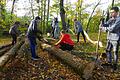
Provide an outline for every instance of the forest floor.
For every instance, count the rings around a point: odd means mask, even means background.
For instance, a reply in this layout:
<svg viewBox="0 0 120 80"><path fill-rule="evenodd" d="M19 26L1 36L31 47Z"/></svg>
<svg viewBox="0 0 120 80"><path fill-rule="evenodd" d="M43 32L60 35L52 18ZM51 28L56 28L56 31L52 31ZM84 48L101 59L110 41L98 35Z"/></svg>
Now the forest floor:
<svg viewBox="0 0 120 80"><path fill-rule="evenodd" d="M51 55L47 52L42 50L38 47L37 49L37 53L40 58L39 60L35 61L31 60L30 54L29 52L28 56L25 56L22 58L17 57L13 60L8 62L6 66L4 68L0 73L0 80L82 80L81 76L74 72L74 70L70 67L63 63L53 56ZM71 52L72 54L80 57L81 59L85 60L89 60L93 61L95 56L95 46L88 42L86 43L84 43L81 39L80 43L75 43L75 47L73 51ZM92 76L91 80L120 80L120 64L118 64L118 69L116 71L112 71L112 69L110 68L101 69L97 69L93 71L93 78ZM1 44L5 43L9 43L10 42L9 40L11 39L7 38L3 43L3 40ZM103 50L102 52L104 52Z"/></svg>

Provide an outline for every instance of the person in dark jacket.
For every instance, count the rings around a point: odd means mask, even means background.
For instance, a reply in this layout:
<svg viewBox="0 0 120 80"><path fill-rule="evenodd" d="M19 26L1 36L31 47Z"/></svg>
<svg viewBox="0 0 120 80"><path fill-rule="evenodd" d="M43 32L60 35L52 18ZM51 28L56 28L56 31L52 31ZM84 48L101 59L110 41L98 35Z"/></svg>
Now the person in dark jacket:
<svg viewBox="0 0 120 80"><path fill-rule="evenodd" d="M17 35L19 35L19 31L18 28L20 24L19 20L18 22L17 20L11 28L10 27L9 33L12 37L12 45L16 44L17 40Z"/></svg>
<svg viewBox="0 0 120 80"><path fill-rule="evenodd" d="M33 61L34 60L38 60L39 57L36 55L36 46L37 42L36 44L36 39L37 37L40 41L40 37L36 34L38 33L42 34L43 33L39 30L38 30L37 26L38 28L38 22L40 21L40 17L38 16L36 17L34 17L36 18L32 20L28 28L27 35L30 45L30 47Z"/></svg>

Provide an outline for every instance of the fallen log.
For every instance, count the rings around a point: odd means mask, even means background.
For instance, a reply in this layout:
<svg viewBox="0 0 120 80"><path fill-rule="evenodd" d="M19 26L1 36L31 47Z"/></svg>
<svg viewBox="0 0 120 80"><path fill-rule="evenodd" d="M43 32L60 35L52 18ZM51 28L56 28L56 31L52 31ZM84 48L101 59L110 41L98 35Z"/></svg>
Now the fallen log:
<svg viewBox="0 0 120 80"><path fill-rule="evenodd" d="M4 48L1 50L0 51L0 56L1 56L6 52L9 50L10 50L11 46Z"/></svg>
<svg viewBox="0 0 120 80"><path fill-rule="evenodd" d="M73 68L80 76L87 80L88 79L89 79L94 75L92 73L95 68L96 65L95 62L91 62L91 63L84 60L83 60L77 56L71 54L65 51L63 51L60 49L53 47L50 45L44 43L40 43L41 47L42 45L42 49L43 49L52 55L56 57L62 61L63 62L67 64Z"/></svg>
<svg viewBox="0 0 120 80"><path fill-rule="evenodd" d="M2 68L9 60L15 56L17 52L20 48L23 43L24 43L24 39L20 41L19 41L6 53L2 56L0 58L0 68Z"/></svg>
<svg viewBox="0 0 120 80"><path fill-rule="evenodd" d="M7 47L9 47L13 44L7 44L0 46L0 50Z"/></svg>
<svg viewBox="0 0 120 80"><path fill-rule="evenodd" d="M21 47L18 52L18 57L21 58L25 56L29 56L27 55L32 52L30 52L30 47L27 39L26 38L25 42Z"/></svg>

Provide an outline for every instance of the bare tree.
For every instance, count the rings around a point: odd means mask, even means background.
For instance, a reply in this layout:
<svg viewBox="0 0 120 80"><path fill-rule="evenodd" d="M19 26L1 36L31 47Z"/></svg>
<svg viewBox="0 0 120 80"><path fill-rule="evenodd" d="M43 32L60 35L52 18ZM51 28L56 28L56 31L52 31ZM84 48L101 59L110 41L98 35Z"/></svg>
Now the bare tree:
<svg viewBox="0 0 120 80"><path fill-rule="evenodd" d="M100 4L101 0L99 0L97 4L95 6L88 20L87 27L86 28L86 32L88 32L88 28L91 20L92 18L92 16L95 10L99 4Z"/></svg>
<svg viewBox="0 0 120 80"><path fill-rule="evenodd" d="M46 25L48 28L48 25L49 13L50 1L51 0L48 0L47 12L47 20Z"/></svg>
<svg viewBox="0 0 120 80"><path fill-rule="evenodd" d="M43 31L46 31L46 26L45 24L46 20L45 22L46 18L46 0L44 0L44 15L43 26Z"/></svg>

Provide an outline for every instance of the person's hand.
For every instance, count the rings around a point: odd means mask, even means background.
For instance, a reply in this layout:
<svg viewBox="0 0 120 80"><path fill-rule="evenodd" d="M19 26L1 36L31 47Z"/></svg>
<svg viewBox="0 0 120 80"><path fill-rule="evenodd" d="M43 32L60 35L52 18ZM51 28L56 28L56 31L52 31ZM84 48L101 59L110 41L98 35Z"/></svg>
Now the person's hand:
<svg viewBox="0 0 120 80"><path fill-rule="evenodd" d="M57 46L57 44L54 44L54 46Z"/></svg>

